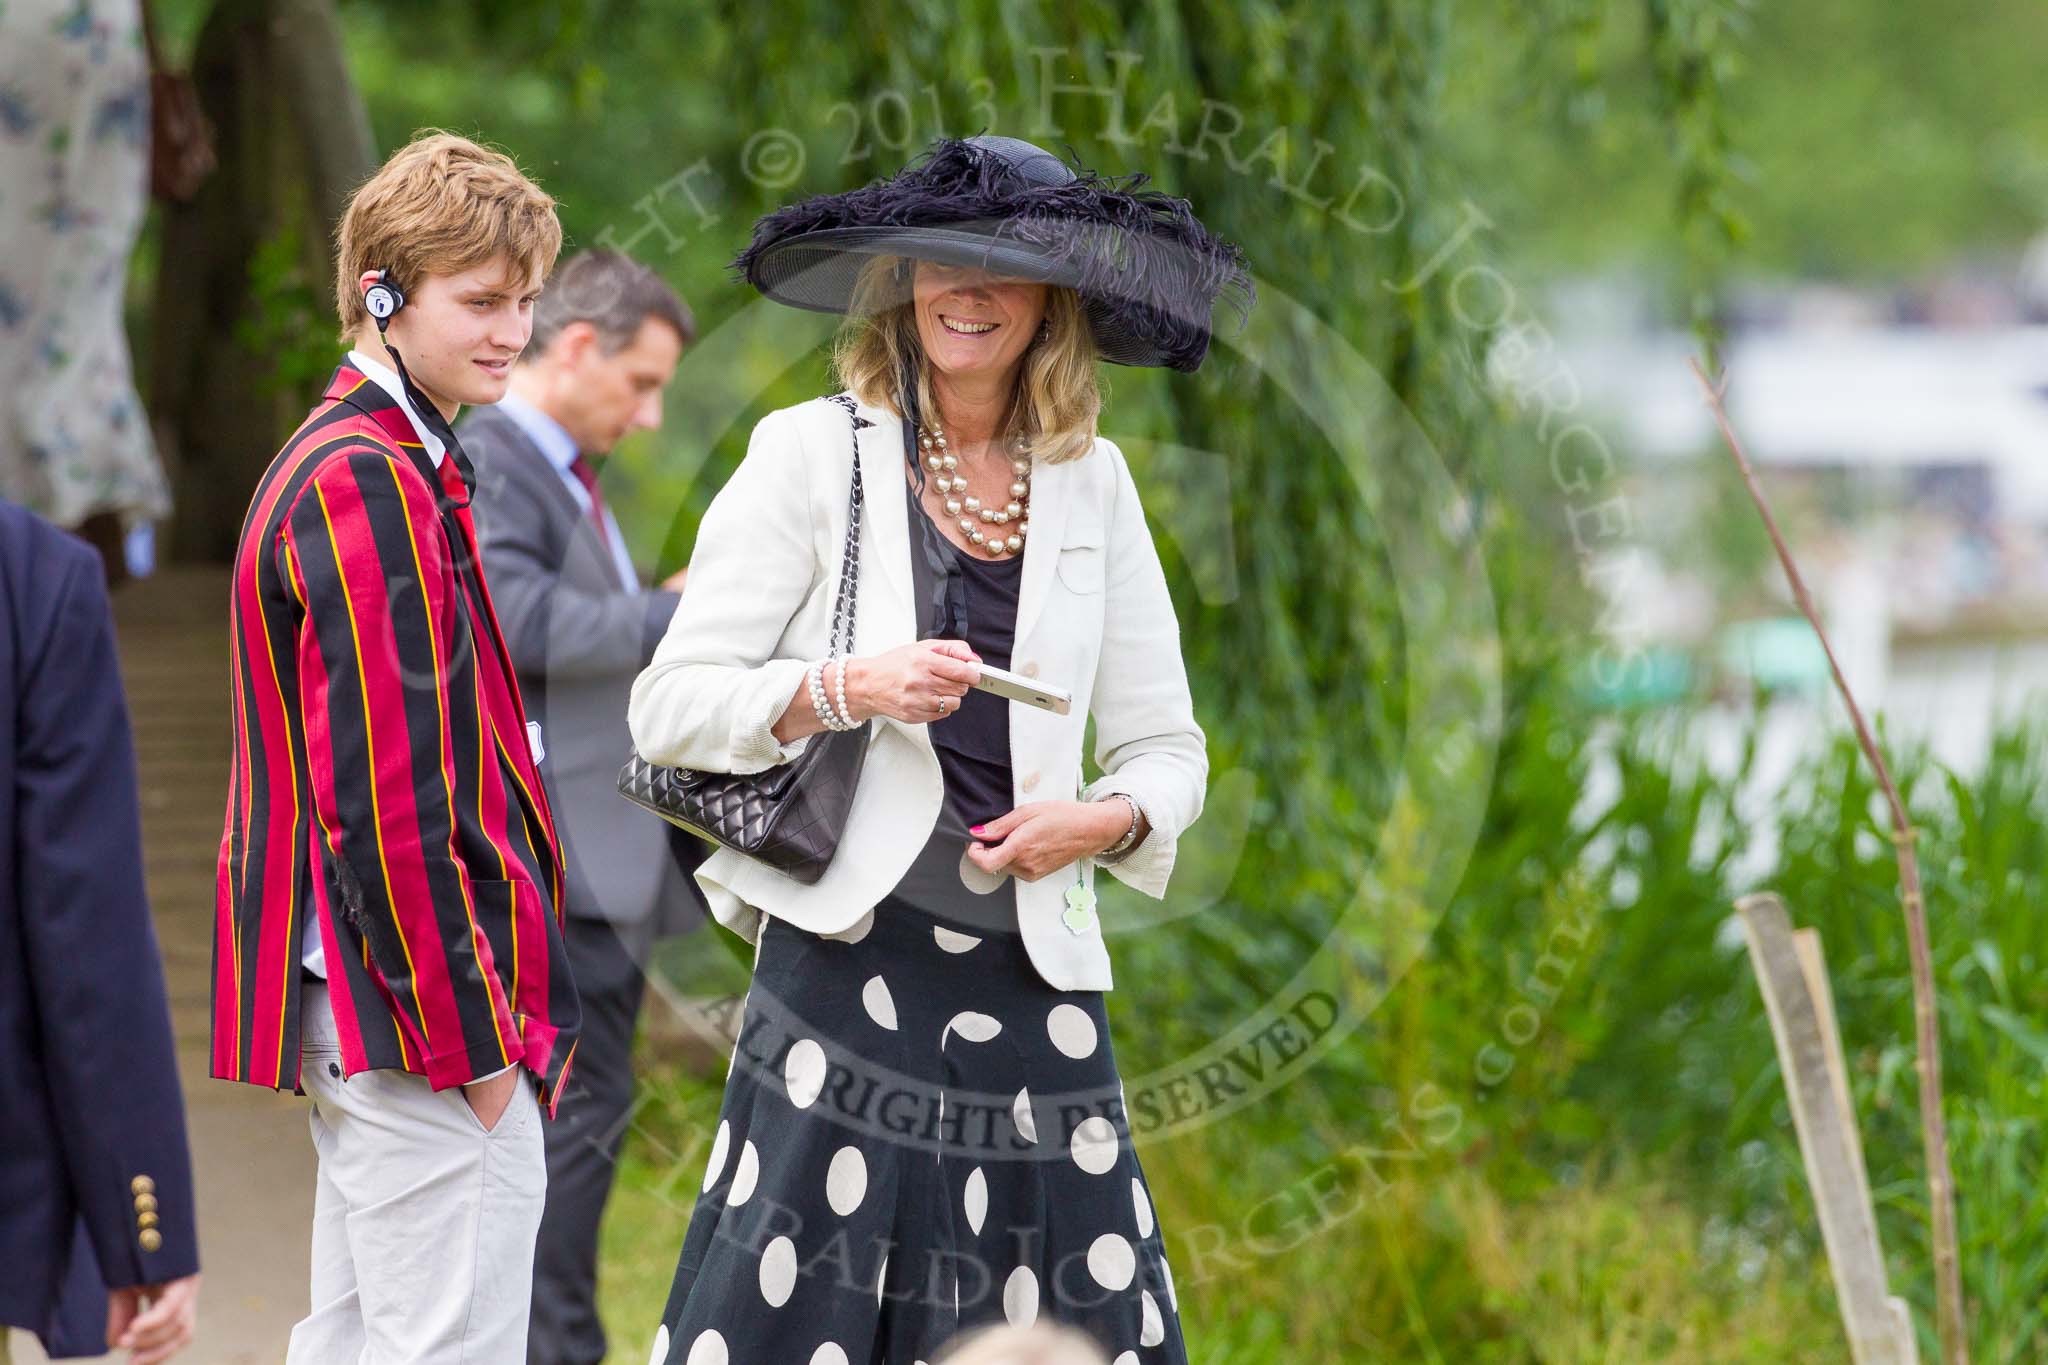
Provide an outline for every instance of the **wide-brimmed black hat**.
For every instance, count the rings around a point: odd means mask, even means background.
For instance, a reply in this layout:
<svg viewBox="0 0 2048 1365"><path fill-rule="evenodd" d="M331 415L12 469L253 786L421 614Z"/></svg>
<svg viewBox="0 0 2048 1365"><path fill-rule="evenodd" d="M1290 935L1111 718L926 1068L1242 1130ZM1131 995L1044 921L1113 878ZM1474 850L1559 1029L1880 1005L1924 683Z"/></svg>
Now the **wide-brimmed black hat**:
<svg viewBox="0 0 2048 1365"><path fill-rule="evenodd" d="M751 243L733 262L734 269L767 297L792 306L826 312L850 311L860 270L875 256L899 256L980 267L996 275L1068 286L1080 294L1100 355L1113 363L1194 371L1210 345L1212 307L1223 298L1244 316L1254 292L1241 249L1208 233L1186 200L1141 187L1150 181L1143 173L1112 177L1078 169L1030 142L1001 135L937 141L919 160L893 177L852 191L816 196L769 213L756 222ZM896 280L866 303L879 309L909 298L908 280Z"/></svg>

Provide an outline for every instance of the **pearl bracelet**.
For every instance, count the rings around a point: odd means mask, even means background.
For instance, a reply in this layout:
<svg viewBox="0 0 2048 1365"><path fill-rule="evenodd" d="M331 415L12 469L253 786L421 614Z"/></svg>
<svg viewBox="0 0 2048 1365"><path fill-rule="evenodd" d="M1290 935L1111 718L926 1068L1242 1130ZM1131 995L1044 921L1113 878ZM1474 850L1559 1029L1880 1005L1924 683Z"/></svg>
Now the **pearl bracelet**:
<svg viewBox="0 0 2048 1365"><path fill-rule="evenodd" d="M846 684L847 660L843 658L835 659L837 666L835 677L836 706L844 729L857 729L860 724L852 715L846 697Z"/></svg>
<svg viewBox="0 0 2048 1365"><path fill-rule="evenodd" d="M844 719L834 713L823 684L823 673L828 661L819 661L812 664L807 671L807 685L815 713L820 721L828 730L839 731L855 729L857 725L848 717Z"/></svg>

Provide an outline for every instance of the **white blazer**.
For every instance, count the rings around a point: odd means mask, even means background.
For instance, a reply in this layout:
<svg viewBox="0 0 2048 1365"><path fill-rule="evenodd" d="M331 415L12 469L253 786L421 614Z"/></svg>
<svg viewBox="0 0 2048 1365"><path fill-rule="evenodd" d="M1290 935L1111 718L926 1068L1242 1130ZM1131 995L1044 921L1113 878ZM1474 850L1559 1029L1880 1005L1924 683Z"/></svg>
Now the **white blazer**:
<svg viewBox="0 0 2048 1365"><path fill-rule="evenodd" d="M1175 612L1126 459L1115 444L1099 437L1090 453L1072 461L1034 466L1012 660L1014 670L1069 689L1075 702L1066 716L1010 702L1013 803L1129 792L1144 805L1151 831L1125 858L1105 865L1118 879L1155 898L1163 898L1179 840L1203 808L1208 768L1205 738L1193 715ZM853 441L846 410L820 397L767 415L754 429L747 454L702 517L680 603L656 654L632 687L628 721L636 750L651 763L737 773L754 773L798 756L812 736L779 745L770 732L813 661L825 657L846 531ZM878 716L844 835L824 876L809 886L731 849L719 848L694 871L717 920L756 943L763 913L820 934L847 931L896 886L934 829L943 800L943 776L926 725ZM917 640L900 418L864 403L858 455L864 504L853 655L871 655ZM1027 954L1047 983L1065 990L1109 990L1113 978L1097 915L1077 933L1062 921L1069 886L1093 886L1093 858L1032 881L1012 877ZM1101 778L1082 785L1082 745L1092 713Z"/></svg>

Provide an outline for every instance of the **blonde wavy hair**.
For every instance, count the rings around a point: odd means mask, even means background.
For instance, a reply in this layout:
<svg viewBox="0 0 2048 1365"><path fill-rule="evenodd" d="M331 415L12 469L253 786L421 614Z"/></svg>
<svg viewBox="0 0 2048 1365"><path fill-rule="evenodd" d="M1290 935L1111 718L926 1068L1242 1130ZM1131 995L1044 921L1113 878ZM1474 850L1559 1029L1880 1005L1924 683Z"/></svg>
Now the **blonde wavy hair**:
<svg viewBox="0 0 2048 1365"><path fill-rule="evenodd" d="M1106 1355L1092 1337L1077 1328L1040 1323L1024 1329L1000 1326L975 1331L958 1338L937 1357L937 1365L1107 1365Z"/></svg>
<svg viewBox="0 0 2048 1365"><path fill-rule="evenodd" d="M398 151L350 197L337 232L335 297L344 343L369 319L358 280L366 270L389 269L403 289L414 290L427 275L454 275L503 255L537 282L549 276L563 241L554 199L524 174L509 156L452 133L428 129Z"/></svg>
<svg viewBox="0 0 2048 1365"><path fill-rule="evenodd" d="M1021 436L1030 452L1049 464L1077 458L1092 450L1102 398L1095 343L1079 295L1070 288L1049 284L1046 297L1046 337L1032 342L1023 353L1004 434ZM846 323L836 336L832 363L838 382L859 401L905 413L905 376L914 384L917 412L935 413L930 364L921 344L909 294L909 277L916 264L904 256L876 256L858 274Z"/></svg>

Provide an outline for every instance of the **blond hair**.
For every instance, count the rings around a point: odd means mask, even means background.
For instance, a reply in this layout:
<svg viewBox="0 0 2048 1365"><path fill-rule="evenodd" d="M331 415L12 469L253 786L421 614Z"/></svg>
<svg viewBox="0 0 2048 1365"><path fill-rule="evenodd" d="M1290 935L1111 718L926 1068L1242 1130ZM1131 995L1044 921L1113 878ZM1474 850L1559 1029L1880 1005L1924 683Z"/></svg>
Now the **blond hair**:
<svg viewBox="0 0 2048 1365"><path fill-rule="evenodd" d="M547 277L563 243L555 201L520 170L511 157L453 133L429 130L395 153L352 196L338 226L335 289L342 339L346 341L369 319L358 282L365 271L386 269L402 289L415 290L427 275L453 275L502 255L527 267L535 281Z"/></svg>
<svg viewBox="0 0 2048 1365"><path fill-rule="evenodd" d="M1023 354L1003 434L1023 437L1027 448L1049 464L1084 456L1093 447L1101 401L1095 341L1078 293L1055 284L1047 288L1044 338L1033 341ZM906 297L912 261L905 257L877 256L860 269L846 323L835 340L833 364L839 383L858 400L904 414L906 378L913 387L917 412L935 414L930 365L920 342L911 301Z"/></svg>
<svg viewBox="0 0 2048 1365"><path fill-rule="evenodd" d="M1106 1356L1093 1337L1078 1329L1057 1324L1036 1324L1023 1330L1003 1325L985 1329L958 1338L937 1357L937 1365L1108 1365Z"/></svg>

